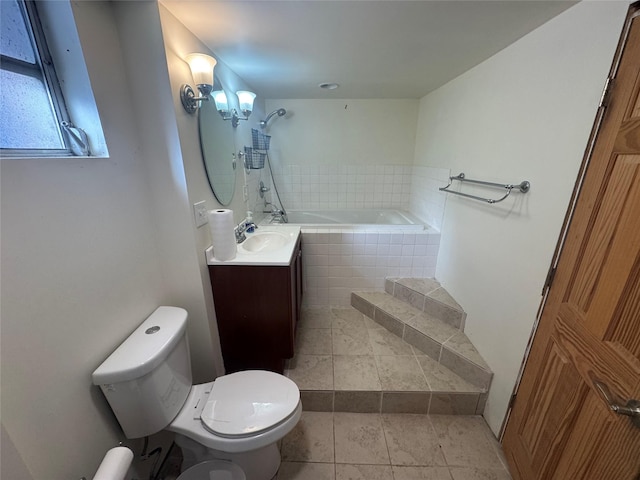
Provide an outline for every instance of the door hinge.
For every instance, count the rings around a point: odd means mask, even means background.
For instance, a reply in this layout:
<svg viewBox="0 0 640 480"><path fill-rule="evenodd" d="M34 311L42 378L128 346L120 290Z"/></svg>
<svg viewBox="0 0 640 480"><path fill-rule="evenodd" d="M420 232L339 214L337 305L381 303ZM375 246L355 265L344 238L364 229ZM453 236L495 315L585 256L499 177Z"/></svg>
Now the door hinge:
<svg viewBox="0 0 640 480"><path fill-rule="evenodd" d="M543 287L542 294L543 295L545 294L548 289L550 289L554 279L557 268L558 267L551 267L548 273Z"/></svg>
<svg viewBox="0 0 640 480"><path fill-rule="evenodd" d="M508 408L511 409L513 408L517 395L517 394L514 393L511 397L509 403Z"/></svg>
<svg viewBox="0 0 640 480"><path fill-rule="evenodd" d="M608 104L609 99L611 90L611 88L613 81L612 77L608 77L606 80L598 107L600 108L602 107L606 107Z"/></svg>

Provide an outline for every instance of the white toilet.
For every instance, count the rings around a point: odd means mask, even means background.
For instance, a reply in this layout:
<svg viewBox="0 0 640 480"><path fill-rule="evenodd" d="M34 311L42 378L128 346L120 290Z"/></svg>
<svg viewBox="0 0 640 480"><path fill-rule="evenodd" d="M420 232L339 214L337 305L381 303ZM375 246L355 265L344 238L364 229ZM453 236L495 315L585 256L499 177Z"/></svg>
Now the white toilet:
<svg viewBox="0 0 640 480"><path fill-rule="evenodd" d="M276 473L280 464L280 453L276 443L295 427L301 416L300 392L294 382L281 375L266 371L244 371L223 376L207 384L193 385L186 328L188 313L182 308L162 306L144 321L93 373L93 383L101 387L127 438L140 438L165 429L176 433L176 442L182 449L184 457L183 470L205 461L214 460L227 460L240 466L248 480L270 480ZM225 478L237 478L229 473ZM202 478L215 479L213 475Z"/></svg>

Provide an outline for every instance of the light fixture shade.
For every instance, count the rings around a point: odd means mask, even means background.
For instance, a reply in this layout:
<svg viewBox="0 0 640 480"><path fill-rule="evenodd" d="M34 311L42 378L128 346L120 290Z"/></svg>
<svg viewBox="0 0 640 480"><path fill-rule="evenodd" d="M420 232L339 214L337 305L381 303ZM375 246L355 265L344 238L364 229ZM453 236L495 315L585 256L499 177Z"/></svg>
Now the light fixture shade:
<svg viewBox="0 0 640 480"><path fill-rule="evenodd" d="M195 81L196 85L204 85L213 86L214 82L214 68L217 62L213 57L203 54L197 53L193 53L186 56L186 60L190 67L194 81Z"/></svg>
<svg viewBox="0 0 640 480"><path fill-rule="evenodd" d="M242 112L247 116L251 113L253 109L253 105L256 94L252 92L248 91L237 91L236 93L238 97L239 102L239 106Z"/></svg>
<svg viewBox="0 0 640 480"><path fill-rule="evenodd" d="M224 91L222 90L218 90L211 93L216 106L216 109L220 112L228 112L229 110L228 100Z"/></svg>

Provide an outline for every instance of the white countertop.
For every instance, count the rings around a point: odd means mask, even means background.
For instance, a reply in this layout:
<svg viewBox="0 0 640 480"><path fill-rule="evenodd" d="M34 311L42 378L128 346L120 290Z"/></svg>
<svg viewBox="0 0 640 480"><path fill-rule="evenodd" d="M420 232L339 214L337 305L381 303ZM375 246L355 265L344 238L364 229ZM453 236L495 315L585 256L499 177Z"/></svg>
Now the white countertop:
<svg viewBox="0 0 640 480"><path fill-rule="evenodd" d="M291 239L283 247L267 252L256 252L252 253L247 251L242 248L242 244L238 244L237 256L233 260L225 261L220 261L214 258L213 251L213 246L208 247L205 252L207 265L235 265L248 266L252 265L263 266L285 266L291 263L293 252L300 235L300 227L280 225L272 226L261 225L252 233L246 233L247 240L253 235L265 232L277 232L285 235Z"/></svg>

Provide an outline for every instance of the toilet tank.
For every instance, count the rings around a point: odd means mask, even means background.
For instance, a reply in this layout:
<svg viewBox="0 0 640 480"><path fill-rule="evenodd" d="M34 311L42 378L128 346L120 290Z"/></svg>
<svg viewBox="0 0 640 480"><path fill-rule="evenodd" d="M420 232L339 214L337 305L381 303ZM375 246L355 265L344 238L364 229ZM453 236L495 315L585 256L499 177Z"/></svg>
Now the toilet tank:
<svg viewBox="0 0 640 480"><path fill-rule="evenodd" d="M165 428L176 417L188 396L192 383L189 349L186 330L188 313L184 309L176 307L160 306L92 373L93 383L100 387L117 418L127 438L136 438L154 434Z"/></svg>

